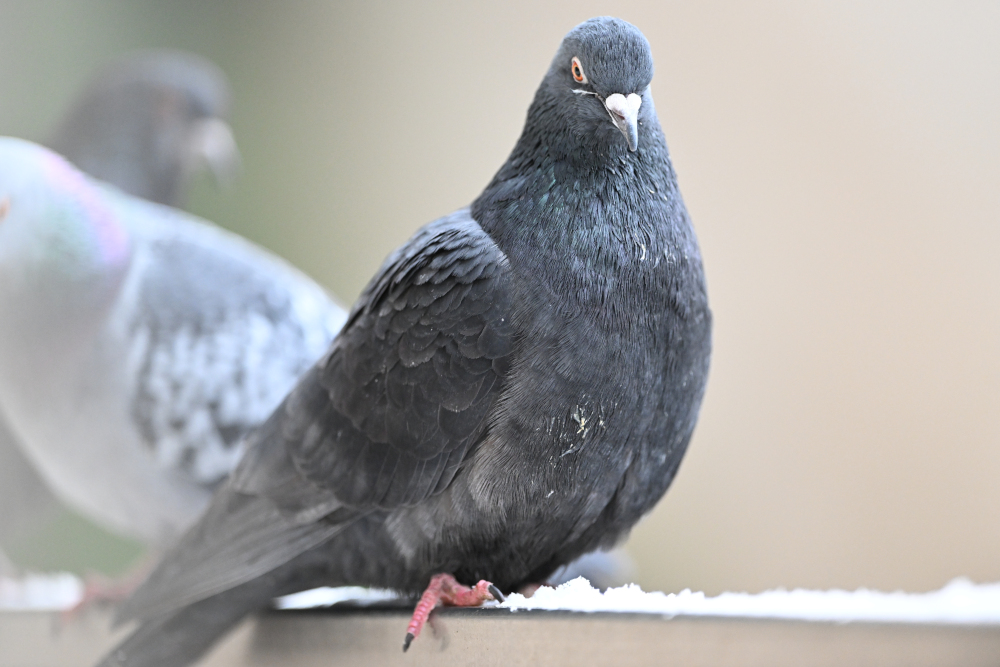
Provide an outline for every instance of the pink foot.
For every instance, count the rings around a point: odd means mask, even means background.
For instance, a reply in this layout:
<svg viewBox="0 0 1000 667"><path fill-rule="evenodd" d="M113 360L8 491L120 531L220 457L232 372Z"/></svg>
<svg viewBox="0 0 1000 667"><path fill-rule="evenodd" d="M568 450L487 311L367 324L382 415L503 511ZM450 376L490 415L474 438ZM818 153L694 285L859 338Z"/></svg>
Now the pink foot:
<svg viewBox="0 0 1000 667"><path fill-rule="evenodd" d="M412 641L418 636L433 610L440 604L451 606L466 607L480 606L484 601L495 600L502 602L505 598L496 586L482 579L472 588L459 584L451 574L436 574L431 580L416 607L410 622L402 651L407 651Z"/></svg>
<svg viewBox="0 0 1000 667"><path fill-rule="evenodd" d="M86 610L100 606L108 605L113 606L119 604L129 597L150 572L155 561L145 557L140 563L124 575L117 578L112 578L97 574L88 574L84 580L84 589L80 600L72 607L60 613L58 623L59 627L63 627L71 623Z"/></svg>

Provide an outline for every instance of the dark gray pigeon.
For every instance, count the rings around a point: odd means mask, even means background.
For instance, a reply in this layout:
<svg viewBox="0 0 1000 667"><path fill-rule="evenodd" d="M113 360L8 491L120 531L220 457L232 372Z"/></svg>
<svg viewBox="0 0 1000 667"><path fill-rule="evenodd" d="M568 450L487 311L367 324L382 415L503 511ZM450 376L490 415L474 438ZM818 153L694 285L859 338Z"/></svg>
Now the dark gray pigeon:
<svg viewBox="0 0 1000 667"><path fill-rule="evenodd" d="M596 18L567 34L529 109L525 130L507 161L473 205L429 224L391 255L363 293L329 352L300 381L276 412L247 439L248 453L201 518L121 610L121 620L139 620L139 627L100 664L186 666L246 614L267 605L272 597L320 585L365 585L422 595L407 635L407 646L437 603L473 604L546 578L579 555L619 541L668 489L693 431L708 372L711 321L699 248L681 197L649 89L654 69L648 42L634 26L614 18Z"/></svg>
<svg viewBox="0 0 1000 667"><path fill-rule="evenodd" d="M230 106L230 90L224 73L210 61L191 53L168 50L158 50L130 54L102 69L80 94L47 145L91 176L114 184L127 193L162 204L181 207L193 172L206 165L221 182L231 180L239 164L239 156L232 133L226 121Z"/></svg>

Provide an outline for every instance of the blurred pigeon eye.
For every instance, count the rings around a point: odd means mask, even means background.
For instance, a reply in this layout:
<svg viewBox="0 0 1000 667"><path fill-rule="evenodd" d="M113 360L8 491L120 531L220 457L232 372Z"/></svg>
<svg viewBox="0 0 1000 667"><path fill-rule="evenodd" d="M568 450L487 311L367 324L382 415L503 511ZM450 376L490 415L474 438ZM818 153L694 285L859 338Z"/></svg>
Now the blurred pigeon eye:
<svg viewBox="0 0 1000 667"><path fill-rule="evenodd" d="M571 63L571 71L576 82L583 83L588 83L587 77L584 73L581 62L578 57L573 57Z"/></svg>

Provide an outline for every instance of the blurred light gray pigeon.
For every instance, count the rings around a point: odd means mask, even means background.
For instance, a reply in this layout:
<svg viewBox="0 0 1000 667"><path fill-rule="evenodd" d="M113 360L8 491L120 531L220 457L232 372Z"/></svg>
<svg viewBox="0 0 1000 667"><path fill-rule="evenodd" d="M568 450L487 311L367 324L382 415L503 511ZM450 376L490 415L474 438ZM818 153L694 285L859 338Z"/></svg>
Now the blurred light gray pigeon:
<svg viewBox="0 0 1000 667"><path fill-rule="evenodd" d="M0 138L0 313L0 405L33 464L62 501L106 528L161 548L195 519L210 497L212 488L232 470L241 455L240 437L267 417L302 373L319 358L343 323L346 315L317 284L281 260L237 236L173 209L132 197L86 176L54 152L20 139Z"/></svg>
<svg viewBox="0 0 1000 667"><path fill-rule="evenodd" d="M6 423L0 417L0 547L6 547L23 539L30 533L31 527L45 520L52 515L58 505L55 498L25 456ZM0 548L0 576L15 576L19 570Z"/></svg>
<svg viewBox="0 0 1000 667"><path fill-rule="evenodd" d="M113 184L129 193L172 206L183 206L188 184L201 167L208 167L220 182L228 182L235 174L241 160L227 121L231 95L226 77L214 63L194 54L170 49L130 53L98 71L85 88L78 94L47 143L89 174ZM11 546L29 534L31 528L51 517L57 506L56 499L25 457L0 409L0 546ZM10 562L0 554L0 575L15 573Z"/></svg>

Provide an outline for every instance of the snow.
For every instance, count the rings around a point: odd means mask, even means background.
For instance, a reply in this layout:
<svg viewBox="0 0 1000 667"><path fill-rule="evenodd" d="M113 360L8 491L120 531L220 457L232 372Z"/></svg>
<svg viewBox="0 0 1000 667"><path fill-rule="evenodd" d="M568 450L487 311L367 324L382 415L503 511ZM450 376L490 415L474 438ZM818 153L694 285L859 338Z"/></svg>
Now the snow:
<svg viewBox="0 0 1000 667"><path fill-rule="evenodd" d="M490 603L492 607L512 610L559 610L581 612L613 612L654 614L664 616L692 616L846 622L936 623L977 625L982 624L1000 625L1000 583L975 584L966 579L955 579L940 590L926 593L883 592L861 589L856 591L774 590L756 594L726 593L713 597L688 590L677 593L645 592L633 584L600 592L581 576L555 588L541 588L530 599L515 593L502 604ZM0 611L55 611L69 609L80 601L84 586L74 575L61 573L49 575L30 575L17 579L0 577ZM278 609L302 609L323 607L347 601L363 605L398 599L392 591L355 587L315 589L277 599Z"/></svg>
<svg viewBox="0 0 1000 667"><path fill-rule="evenodd" d="M499 606L513 610L565 610L585 612L629 612L668 615L787 619L791 620L966 624L1000 624L1000 584L975 584L966 579L955 579L940 590L927 593L883 592L861 589L855 591L773 590L757 594L727 593L714 597L688 590L678 593L644 592L635 584L606 590L603 594L581 577L554 588L541 588L530 599L515 593Z"/></svg>
<svg viewBox="0 0 1000 667"><path fill-rule="evenodd" d="M353 586L336 588L324 587L309 590L279 598L275 602L275 608L280 609L306 609L331 606L340 602L350 601L353 603L365 605L400 598L396 593L382 589L372 589Z"/></svg>
<svg viewBox="0 0 1000 667"><path fill-rule="evenodd" d="M76 576L66 573L44 575L32 574L18 578L0 577L0 611L59 611L71 609L82 599L84 585Z"/></svg>
<svg viewBox="0 0 1000 667"><path fill-rule="evenodd" d="M667 616L697 616L846 622L851 621L872 622L971 624L1000 624L1000 583L977 585L966 579L956 579L938 591L926 593L883 592L861 589L854 591L773 590L757 594L726 593L713 597L688 590L678 593L644 592L635 584L609 589L603 593L592 587L586 579L580 577L554 588L540 588L530 599L516 593L501 604L492 603L488 606L512 610L558 610L584 612L646 613ZM299 609L332 605L344 601L368 603L397 599L391 591L352 587L315 589L280 599L277 606L282 609Z"/></svg>

